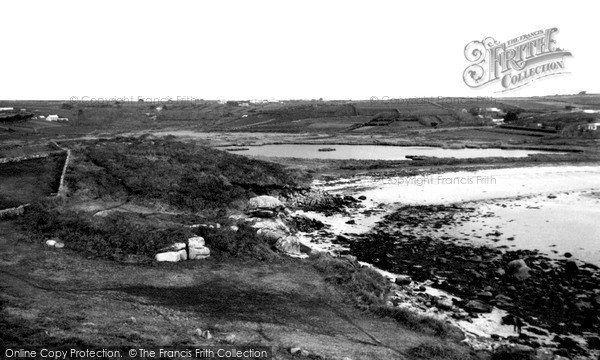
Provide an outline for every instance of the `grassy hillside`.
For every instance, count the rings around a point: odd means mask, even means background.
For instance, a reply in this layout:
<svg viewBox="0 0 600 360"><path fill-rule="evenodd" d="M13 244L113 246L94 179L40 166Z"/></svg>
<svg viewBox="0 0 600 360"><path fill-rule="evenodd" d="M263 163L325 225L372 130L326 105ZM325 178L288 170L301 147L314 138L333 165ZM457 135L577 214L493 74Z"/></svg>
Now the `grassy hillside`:
<svg viewBox="0 0 600 360"><path fill-rule="evenodd" d="M280 191L307 184L309 179L306 174L292 173L280 165L265 162L198 145L165 140L149 140L129 138L120 138L115 140L84 142L75 145L75 162L66 179L73 196L84 196L94 199L124 200L155 204L159 203L175 209L185 211L200 212L208 210L242 206L249 197Z"/></svg>

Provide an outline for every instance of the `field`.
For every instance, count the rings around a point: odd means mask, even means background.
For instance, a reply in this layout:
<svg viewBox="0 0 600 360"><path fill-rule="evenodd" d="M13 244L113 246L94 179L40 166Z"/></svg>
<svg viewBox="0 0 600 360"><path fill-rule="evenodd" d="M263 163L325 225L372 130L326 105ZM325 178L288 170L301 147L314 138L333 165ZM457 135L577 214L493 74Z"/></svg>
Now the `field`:
<svg viewBox="0 0 600 360"><path fill-rule="evenodd" d="M65 155L55 155L45 158L28 160L20 162L15 162L0 164L0 209L14 207L41 199L57 191L59 181L65 159Z"/></svg>

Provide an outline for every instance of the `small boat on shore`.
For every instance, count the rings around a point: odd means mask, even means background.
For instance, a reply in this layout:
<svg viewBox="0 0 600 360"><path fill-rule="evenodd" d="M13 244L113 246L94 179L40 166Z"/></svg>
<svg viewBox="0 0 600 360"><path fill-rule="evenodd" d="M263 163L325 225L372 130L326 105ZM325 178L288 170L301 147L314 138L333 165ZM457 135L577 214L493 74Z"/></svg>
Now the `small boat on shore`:
<svg viewBox="0 0 600 360"><path fill-rule="evenodd" d="M224 150L228 151L246 151L250 149L248 148L228 148Z"/></svg>
<svg viewBox="0 0 600 360"><path fill-rule="evenodd" d="M325 152L336 151L336 149L334 148L319 148L318 151L321 152Z"/></svg>

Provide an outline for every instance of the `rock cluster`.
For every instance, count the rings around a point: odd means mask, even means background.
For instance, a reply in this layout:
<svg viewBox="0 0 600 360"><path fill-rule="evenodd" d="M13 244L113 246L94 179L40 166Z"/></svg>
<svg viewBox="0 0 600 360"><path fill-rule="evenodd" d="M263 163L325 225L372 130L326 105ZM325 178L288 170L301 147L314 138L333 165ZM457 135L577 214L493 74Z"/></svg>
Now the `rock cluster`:
<svg viewBox="0 0 600 360"><path fill-rule="evenodd" d="M160 262L175 262L187 260L195 260L204 259L210 256L210 250L206 247L204 238L198 236L187 239L187 243L182 242L173 244L155 255L155 259Z"/></svg>
<svg viewBox="0 0 600 360"><path fill-rule="evenodd" d="M301 209L305 211L315 211L330 215L338 213L345 213L347 208L354 208L361 207L360 200L350 196L344 196L337 194L333 195L328 192L320 190L311 190L309 191L305 191L287 194L286 202L289 206ZM363 195L362 199L366 199Z"/></svg>
<svg viewBox="0 0 600 360"><path fill-rule="evenodd" d="M411 232L411 228L423 228L434 229L442 224L454 224L456 215L460 216L460 208L437 206L433 207L413 207L401 210L379 223L373 232L348 241L353 255L382 269L397 273L407 274L416 281L429 282L436 287L458 296L465 300L452 302L452 306L465 312L467 317L475 317L479 313L490 311L495 306L523 319L527 325L529 338L517 337L513 340L528 346L535 346L536 342L534 335L545 336L550 332L558 334L564 339L571 339L569 334L583 335L593 339L597 334L600 327L600 270L592 264L582 264L570 259L551 259L535 251L521 250L509 250L465 244L450 237L434 238L420 235L418 231ZM584 352L569 340L563 340L559 347L568 349L571 354ZM445 307L450 308L450 301L439 301ZM591 340L592 346L596 346L595 340Z"/></svg>

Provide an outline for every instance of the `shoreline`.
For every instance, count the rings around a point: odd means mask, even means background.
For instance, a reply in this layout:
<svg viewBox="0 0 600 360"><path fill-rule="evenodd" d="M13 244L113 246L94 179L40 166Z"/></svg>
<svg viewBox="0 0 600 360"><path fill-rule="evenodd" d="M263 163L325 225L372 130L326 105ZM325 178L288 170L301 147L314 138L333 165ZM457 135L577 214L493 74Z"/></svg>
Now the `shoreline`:
<svg viewBox="0 0 600 360"><path fill-rule="evenodd" d="M529 346L569 347L571 351L582 354L587 353L585 339L598 338L598 333L590 332L590 324L567 324L562 321L551 321L553 316L539 316L543 311L531 311L542 305L518 300L519 293L537 292L540 299L545 291L547 297L559 296L563 317L568 313L566 320L578 319L582 322L586 321L586 306L598 306L595 292L584 292L580 286L589 286L590 279L597 281L600 277L599 267L566 259L553 259L536 251L508 249L501 251L485 244L457 244L451 239L423 239L417 234L408 235L393 224L389 217L398 211L398 204L388 202L387 207L370 198L361 202L367 207L350 210L345 216L329 217L334 223L327 231L312 235L321 237L329 231L337 246L329 252L354 256L380 270L390 278L408 275L416 281L410 286L404 286L400 298L412 303L433 305L435 309L439 303L452 311L443 315L467 333L471 333L470 341L474 347L489 348L502 343L516 343ZM429 219L415 208L433 208L432 215L448 209L459 211L462 205L540 196L537 194L511 196L429 205L405 204L405 211L414 215L419 224L428 223L435 225L438 219ZM533 274L544 275L540 278L533 275L534 280L514 281L504 274L496 276L495 272L505 268L508 262L523 257ZM332 193L350 195L365 194L365 189L357 185L356 179L339 179L315 182L320 189L327 189L330 184ZM368 231L353 233L346 231L340 222L365 212L369 214L365 219L385 212L379 220L370 219L375 225ZM523 336L511 336L509 330L513 325L502 325L502 315L515 314L526 319L526 329ZM461 312L469 302L487 307L486 312L470 309L466 315ZM389 239L404 237L405 246L410 252L393 250L400 244ZM470 277L480 278L473 273L484 273L482 287L469 283ZM586 304L575 304L568 301L568 294L579 294ZM565 274L574 262L577 272L565 280ZM404 259L398 264L390 266L389 259ZM466 271L464 263L472 264L474 271ZM426 252L435 243L442 248ZM303 237L304 245L311 245L309 237ZM317 216L319 220L327 223L327 216ZM432 289L438 292L438 296L427 295ZM453 277L459 281L456 285L447 279ZM472 253L473 261L462 255ZM427 253L430 259L415 254ZM310 217L316 213L302 213ZM544 282L552 286L543 288ZM494 285L505 282L500 288ZM598 283L590 288L600 288ZM327 250L320 246L315 246L320 250ZM500 334L497 329L505 329ZM514 306L509 302L517 302ZM384 250L377 252L372 249Z"/></svg>

